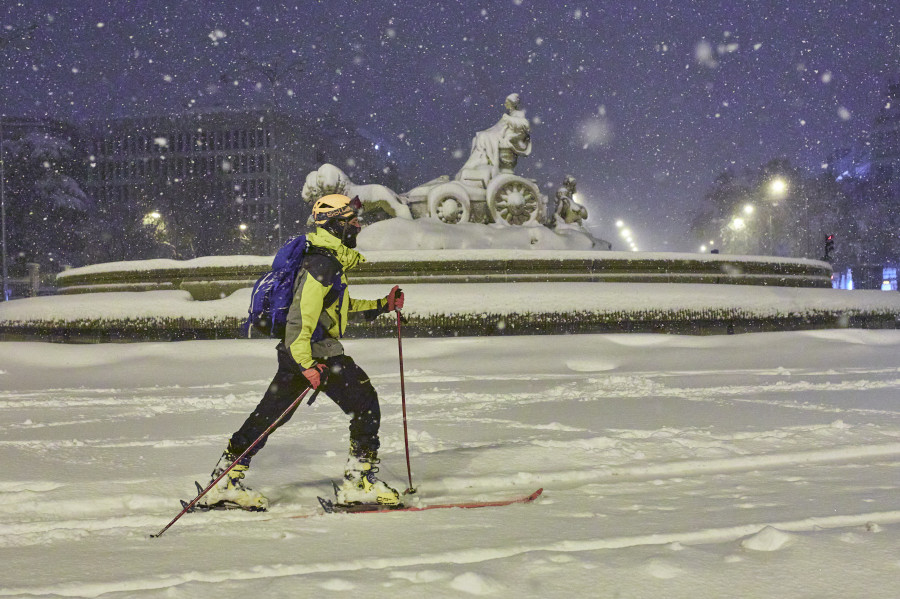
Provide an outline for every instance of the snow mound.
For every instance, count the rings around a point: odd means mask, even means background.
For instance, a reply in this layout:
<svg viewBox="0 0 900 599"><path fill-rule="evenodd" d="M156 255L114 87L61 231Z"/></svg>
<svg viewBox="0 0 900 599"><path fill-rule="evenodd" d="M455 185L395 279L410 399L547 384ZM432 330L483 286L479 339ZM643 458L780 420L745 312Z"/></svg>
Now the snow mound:
<svg viewBox="0 0 900 599"><path fill-rule="evenodd" d="M661 559L652 559L645 565L645 571L652 576L659 579L671 579L676 577L683 573L682 569L667 560Z"/></svg>
<svg viewBox="0 0 900 599"><path fill-rule="evenodd" d="M778 551L794 543L797 536L785 532L771 526L767 526L759 532L746 538L741 541L741 547L755 551Z"/></svg>
<svg viewBox="0 0 900 599"><path fill-rule="evenodd" d="M337 578L332 578L318 585L323 589L331 591L350 591L356 588L356 585L349 581Z"/></svg>
<svg viewBox="0 0 900 599"><path fill-rule="evenodd" d="M483 595L492 594L503 590L498 584L486 576L478 574L474 572L467 572L455 577L450 583L451 588L455 590L474 595Z"/></svg>
<svg viewBox="0 0 900 599"><path fill-rule="evenodd" d="M619 365L612 361L593 358L588 358L586 359L574 359L566 361L566 367L575 372L597 372L613 370Z"/></svg>

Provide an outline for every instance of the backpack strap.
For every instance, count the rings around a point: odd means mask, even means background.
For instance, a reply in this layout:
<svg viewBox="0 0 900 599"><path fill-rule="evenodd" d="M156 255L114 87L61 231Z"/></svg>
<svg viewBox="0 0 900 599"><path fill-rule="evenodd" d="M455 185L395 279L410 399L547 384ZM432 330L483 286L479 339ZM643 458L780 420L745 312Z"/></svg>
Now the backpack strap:
<svg viewBox="0 0 900 599"><path fill-rule="evenodd" d="M343 268L335 254L326 249L315 246L309 244L302 267L323 286L331 286L323 300L323 306L326 307L343 298L343 293L347 286L342 283Z"/></svg>
<svg viewBox="0 0 900 599"><path fill-rule="evenodd" d="M343 269L341 264L335 255L327 250L309 244L305 255L302 266L306 271L322 285L333 285L334 280L339 280L343 273Z"/></svg>

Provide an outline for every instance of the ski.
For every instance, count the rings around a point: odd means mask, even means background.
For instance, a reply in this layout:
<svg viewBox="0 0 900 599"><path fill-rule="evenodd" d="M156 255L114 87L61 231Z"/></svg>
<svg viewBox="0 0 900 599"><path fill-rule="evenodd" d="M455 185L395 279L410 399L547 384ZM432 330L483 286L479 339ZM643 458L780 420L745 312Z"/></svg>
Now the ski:
<svg viewBox="0 0 900 599"><path fill-rule="evenodd" d="M319 502L326 513L374 513L397 512L414 512L438 509L448 509L452 508L471 509L506 506L521 503L530 503L536 500L543 492L543 487L528 495L505 500L476 502L465 502L419 506L405 506L401 504L396 506L391 506L375 504L366 504L344 505L335 503L331 500L318 497Z"/></svg>
<svg viewBox="0 0 900 599"><path fill-rule="evenodd" d="M203 505L199 505L190 506L188 501L180 500L182 506L186 513L217 511L236 511L259 512L264 512L268 510L260 507L247 507L231 502L223 501L211 506Z"/></svg>

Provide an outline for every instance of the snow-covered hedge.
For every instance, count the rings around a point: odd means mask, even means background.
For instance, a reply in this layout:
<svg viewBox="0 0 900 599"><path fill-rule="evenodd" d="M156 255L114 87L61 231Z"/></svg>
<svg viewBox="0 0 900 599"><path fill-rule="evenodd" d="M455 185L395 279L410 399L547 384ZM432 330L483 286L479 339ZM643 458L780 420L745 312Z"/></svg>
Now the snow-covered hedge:
<svg viewBox="0 0 900 599"><path fill-rule="evenodd" d="M567 282L563 283L525 283L413 284L403 286L406 296L404 335L413 336L456 336L609 332L660 332L696 334L848 327L897 328L900 321L900 294L889 292L731 285ZM0 304L0 339L42 339L79 341L238 338L249 300L249 289L242 289L221 300L196 301L184 290L104 293L39 297ZM397 320L386 314L373 323L353 323L347 337L395 336ZM378 298L389 291L387 284L351 286L353 297Z"/></svg>

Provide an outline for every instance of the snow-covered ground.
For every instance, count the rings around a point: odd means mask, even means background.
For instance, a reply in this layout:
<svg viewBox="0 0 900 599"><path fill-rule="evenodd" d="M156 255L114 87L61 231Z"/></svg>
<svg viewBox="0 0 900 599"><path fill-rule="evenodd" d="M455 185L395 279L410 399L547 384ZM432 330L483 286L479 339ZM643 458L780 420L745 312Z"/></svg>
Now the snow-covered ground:
<svg viewBox="0 0 900 599"><path fill-rule="evenodd" d="M404 340L413 477L421 504L513 497L543 487L544 495L533 504L495 508L367 515L318 515L316 499L342 471L347 444L346 419L326 397L301 408L256 459L247 479L273 501L270 513L187 514L160 539L149 539L179 511L178 499L191 497L195 478L204 483L228 436L253 408L274 370L271 341L224 341L75 346L28 343L0 343L0 596L89 597L329 597L342 596L436 597L837 597L896 598L900 584L900 331L843 330L711 337L604 335ZM370 372L384 403L382 474L401 488L406 486L396 340L347 341L348 351Z"/></svg>

